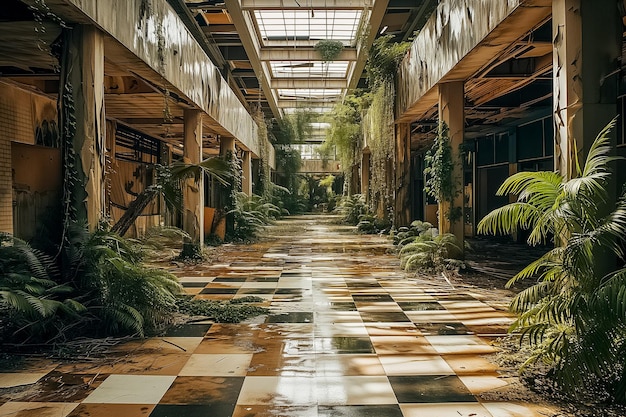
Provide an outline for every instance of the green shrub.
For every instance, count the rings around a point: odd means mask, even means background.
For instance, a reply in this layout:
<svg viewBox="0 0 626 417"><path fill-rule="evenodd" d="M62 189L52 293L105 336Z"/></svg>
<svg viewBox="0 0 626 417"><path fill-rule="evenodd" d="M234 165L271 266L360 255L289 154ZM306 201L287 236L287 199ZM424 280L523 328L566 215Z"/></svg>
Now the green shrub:
<svg viewBox="0 0 626 417"><path fill-rule="evenodd" d="M519 293L511 303L511 310L520 315L510 328L530 342L534 350L526 365L541 361L552 367L551 373L558 386L571 395L594 401L599 397L585 398L587 392L605 391L614 402L626 403L626 272L623 266L626 230L626 193L622 192L617 204L608 207L611 173L609 166L616 158L610 156L612 149L608 132L615 126L615 119L598 136L589 151L586 162L582 168L576 162L577 178L565 179L555 172L521 172L507 178L498 191L499 195L511 194L518 196L517 201L495 210L482 219L477 230L482 233L512 233L519 228L531 230L528 243L533 245L544 242L554 237L557 246L512 278L508 285L527 278L535 280L535 284Z"/></svg>
<svg viewBox="0 0 626 417"><path fill-rule="evenodd" d="M0 302L6 323L8 327L4 329L3 337L27 341L35 337L53 337L64 328L66 323L79 319L86 310L82 304L71 297L75 292L73 287L62 282L60 272L55 261L51 256L31 247L25 242L5 233L0 233Z"/></svg>
<svg viewBox="0 0 626 417"><path fill-rule="evenodd" d="M375 216L371 214L364 214L360 216L359 221L357 225L357 229L360 233L367 234L373 234L386 233L390 231L391 225L391 221L384 219L380 219Z"/></svg>
<svg viewBox="0 0 626 417"><path fill-rule="evenodd" d="M12 335L16 341L58 341L82 335L94 336L128 334L144 335L167 323L176 308L174 297L182 291L176 277L162 270L145 267L141 262L141 252L132 246L131 242L107 230L101 228L91 233L84 227L74 225L68 229L65 246L59 256L54 257L37 250L14 238L4 235L0 249L0 262L1 274L0 281L2 306L10 313L12 327L20 329Z"/></svg>
<svg viewBox="0 0 626 417"><path fill-rule="evenodd" d="M354 225L358 224L362 215L369 214L369 210L366 204L364 195L356 194L350 196L344 197L338 205L337 210L343 217L342 222L347 224Z"/></svg>
<svg viewBox="0 0 626 417"><path fill-rule="evenodd" d="M428 222L424 222L419 220L416 220L411 223L409 227L402 227L397 230L393 237L394 245L401 247L410 242L413 241L413 238L431 229L434 229L432 224Z"/></svg>
<svg viewBox="0 0 626 417"><path fill-rule="evenodd" d="M406 270L435 271L440 271L446 269L455 269L463 266L462 262L454 258L454 255L461 252L456 239L454 235L449 233L443 234L439 234L437 229L429 228L423 231L416 236L406 237L401 243L401 248L399 252L402 267Z"/></svg>
<svg viewBox="0 0 626 417"><path fill-rule="evenodd" d="M256 238L258 233L263 227L273 223L276 218L280 216L281 212L279 208L258 195L253 195L249 196L244 193L237 193L235 204L235 208L228 213L233 213L234 219L234 231L226 238L231 241L248 241Z"/></svg>
<svg viewBox="0 0 626 417"><path fill-rule="evenodd" d="M267 313L270 311L266 308L251 304L265 301L263 298L250 296L221 302L212 300L194 299L189 296L184 296L177 299L178 312L192 316L205 316L217 322L230 323L237 323L249 318Z"/></svg>

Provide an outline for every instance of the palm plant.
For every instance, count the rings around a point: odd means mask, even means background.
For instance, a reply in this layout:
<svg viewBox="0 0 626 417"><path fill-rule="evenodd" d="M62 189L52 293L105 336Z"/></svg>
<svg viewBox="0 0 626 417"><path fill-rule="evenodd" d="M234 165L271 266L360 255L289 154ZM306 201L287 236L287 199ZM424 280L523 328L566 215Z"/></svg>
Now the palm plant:
<svg viewBox="0 0 626 417"><path fill-rule="evenodd" d="M176 308L176 296L181 293L182 289L175 276L163 270L146 267L141 263L142 255L129 241L112 232L102 228L90 233L85 228L73 227L70 234L70 248L65 269L81 296L79 297L92 317L88 319L106 334L136 334L141 336L167 322Z"/></svg>
<svg viewBox="0 0 626 417"><path fill-rule="evenodd" d="M159 196L163 196L165 202L168 208L174 210L180 210L182 206L182 183L189 179L198 184L203 175L207 175L215 179L223 185L227 185L230 173L228 163L220 158L215 157L206 159L198 164L193 164L177 162L167 166L157 166L157 182L143 190L132 202L116 224L112 226L111 231L123 236L147 206Z"/></svg>
<svg viewBox="0 0 626 417"><path fill-rule="evenodd" d="M235 223L232 239L239 240L245 240L255 238L260 229L265 226L271 224L274 220L280 216L281 212L280 208L267 201L262 197L255 195L248 196L244 193L238 192L235 197L235 208L229 212L233 214Z"/></svg>
<svg viewBox="0 0 626 417"><path fill-rule="evenodd" d="M176 297L182 290L176 278L165 271L146 267L141 262L142 254L132 246L130 242L103 228L90 233L86 227L72 224L67 233L67 243L59 257L54 257L31 247L26 243L9 235L0 235L0 305L13 331L12 340L55 342L80 335L127 334L143 335L168 322L172 313L176 311Z"/></svg>
<svg viewBox="0 0 626 417"><path fill-rule="evenodd" d="M507 179L498 190L499 195L511 194L518 195L517 201L491 212L478 225L479 233L512 233L519 228L530 229L529 244L534 245L553 237L558 245L539 259L529 265L509 281L508 286L526 278L537 278L537 283L517 295L511 303L511 310L520 315L510 328L530 341L534 348L534 354L528 359L527 365L541 359L552 366L556 382L566 391L576 394L583 392L582 388L595 384L610 394L615 401L626 402L626 271L623 267L626 226L626 194L622 195L614 207L610 202L609 186L611 174L609 166L616 158L611 156L609 133L616 123L614 119L599 134L591 147L583 168L576 162L578 177L566 179L554 172L520 172ZM617 258L622 267L615 267Z"/></svg>

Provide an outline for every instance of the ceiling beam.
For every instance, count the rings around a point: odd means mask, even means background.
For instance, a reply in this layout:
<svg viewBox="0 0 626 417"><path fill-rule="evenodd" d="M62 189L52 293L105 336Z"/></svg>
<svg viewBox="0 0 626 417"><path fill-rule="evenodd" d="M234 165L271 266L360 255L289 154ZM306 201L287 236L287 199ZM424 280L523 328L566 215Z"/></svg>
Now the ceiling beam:
<svg viewBox="0 0 626 417"><path fill-rule="evenodd" d="M333 89L343 89L347 88L347 81L343 78L274 78L271 83L273 88L278 89L305 89L309 88L314 89L320 89L324 88Z"/></svg>
<svg viewBox="0 0 626 417"><path fill-rule="evenodd" d="M273 47L269 48L265 47L260 50L260 61L322 61L322 56L315 48L307 47L292 48L286 47ZM357 53L355 48L344 48L334 60L335 61L356 61L357 57Z"/></svg>
<svg viewBox="0 0 626 417"><path fill-rule="evenodd" d="M418 24L423 23L422 21L425 17L427 20L429 16L424 16L425 13L428 7L433 0L424 0L412 22L407 29L405 34L403 37L403 41L406 41L413 36L413 32L414 33Z"/></svg>
<svg viewBox="0 0 626 417"><path fill-rule="evenodd" d="M241 0L241 8L245 10L255 9L258 10L305 10L309 9L318 10L324 9L339 10L351 10L367 8L371 8L374 4L374 0Z"/></svg>
<svg viewBox="0 0 626 417"><path fill-rule="evenodd" d="M299 98L290 100L284 99L278 100L279 107L284 108L305 108L309 107L332 108L335 104L335 100L332 101L328 99L303 99Z"/></svg>
<svg viewBox="0 0 626 417"><path fill-rule="evenodd" d="M351 90L356 87L363 72L367 58L367 54L378 32L381 23L385 15L389 0L376 0L369 19L369 32L358 49L358 57L356 63L349 71L347 79L349 80L348 87Z"/></svg>
<svg viewBox="0 0 626 417"><path fill-rule="evenodd" d="M244 12L241 6L241 0L225 0L225 4L233 23L236 27L251 64L258 78L265 97L272 112L276 118L281 118L281 113L277 104L277 99L273 92L269 83L270 79L269 73L259 59L260 43L248 12Z"/></svg>

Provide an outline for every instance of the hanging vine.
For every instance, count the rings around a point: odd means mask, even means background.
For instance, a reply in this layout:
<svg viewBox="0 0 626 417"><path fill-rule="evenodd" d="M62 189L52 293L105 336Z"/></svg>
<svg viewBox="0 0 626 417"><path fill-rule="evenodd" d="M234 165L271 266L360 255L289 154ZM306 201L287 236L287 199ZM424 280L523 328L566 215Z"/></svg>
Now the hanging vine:
<svg viewBox="0 0 626 417"><path fill-rule="evenodd" d="M271 175L271 168L269 164L270 151L269 146L268 127L262 109L258 105L251 114L257 125L257 134L260 152L260 165L257 188L257 194L259 194L268 201L272 198Z"/></svg>
<svg viewBox="0 0 626 417"><path fill-rule="evenodd" d="M392 181L395 170L394 121L393 106L395 95L395 89L392 81L388 80L378 85L372 96L372 100L368 115L368 123L363 126L369 130L367 142L371 152L370 163L371 174L370 189L373 200L371 204L376 211L379 217L387 218L393 208L393 186Z"/></svg>
<svg viewBox="0 0 626 417"><path fill-rule="evenodd" d="M368 97L360 95L353 94L348 96L340 103L336 104L331 112L325 117L330 126L326 134L326 139L320 150L321 157L325 160L330 159L331 155L336 154L341 164L344 176L344 192L350 195L354 193L346 185L351 185L352 167L360 162L360 156L363 144L362 112L363 114L364 103L368 101Z"/></svg>
<svg viewBox="0 0 626 417"><path fill-rule="evenodd" d="M392 35L386 35L375 40L369 53L365 68L368 86L371 91L371 102L367 116L367 123L364 123L364 135L371 152L370 163L371 175L370 186L371 196L370 207L376 211L377 217L384 219L392 219L393 209L395 170L395 133L394 120L395 80L399 64L410 46L409 42L395 43Z"/></svg>

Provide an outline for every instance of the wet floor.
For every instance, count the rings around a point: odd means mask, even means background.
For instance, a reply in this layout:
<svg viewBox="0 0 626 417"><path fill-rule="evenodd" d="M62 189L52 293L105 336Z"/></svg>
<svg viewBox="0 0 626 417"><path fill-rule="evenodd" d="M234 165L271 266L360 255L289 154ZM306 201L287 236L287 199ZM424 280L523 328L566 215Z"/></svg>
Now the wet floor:
<svg viewBox="0 0 626 417"><path fill-rule="evenodd" d="M355 234L352 228L333 224L333 219L322 216L304 216L285 219L268 230L262 243L241 247L228 247L214 265L176 271L187 292L201 298L222 300L251 295L262 297L272 313L243 324L192 323L173 329L163 337L131 342L119 347L119 359L106 362L79 360L64 364L36 362L26 369L0 374L0 388L32 384L35 388L0 405L0 416L183 417L483 417L542 416L544 410L538 405L480 400L480 393L505 388L509 381L488 358L495 350L490 342L505 331L511 319L478 294L453 289L442 278L418 279L403 272L387 238Z"/></svg>

